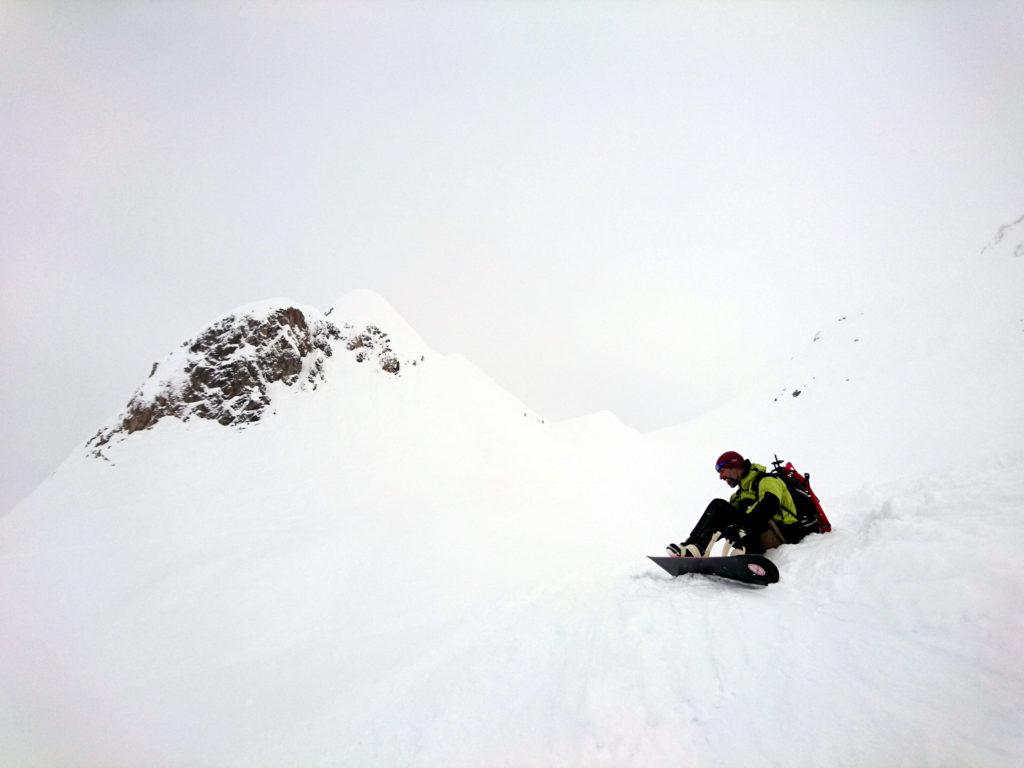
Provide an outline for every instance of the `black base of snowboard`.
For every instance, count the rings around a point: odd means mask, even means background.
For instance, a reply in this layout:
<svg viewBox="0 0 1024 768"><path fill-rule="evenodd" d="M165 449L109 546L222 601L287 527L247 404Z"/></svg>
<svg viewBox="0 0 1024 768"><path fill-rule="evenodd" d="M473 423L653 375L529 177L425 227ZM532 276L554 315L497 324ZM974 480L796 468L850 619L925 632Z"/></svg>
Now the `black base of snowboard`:
<svg viewBox="0 0 1024 768"><path fill-rule="evenodd" d="M752 554L745 554L722 557L693 557L649 556L649 558L673 576L688 574L700 574L717 576L749 584L765 586L779 581L779 572L775 564L762 555Z"/></svg>

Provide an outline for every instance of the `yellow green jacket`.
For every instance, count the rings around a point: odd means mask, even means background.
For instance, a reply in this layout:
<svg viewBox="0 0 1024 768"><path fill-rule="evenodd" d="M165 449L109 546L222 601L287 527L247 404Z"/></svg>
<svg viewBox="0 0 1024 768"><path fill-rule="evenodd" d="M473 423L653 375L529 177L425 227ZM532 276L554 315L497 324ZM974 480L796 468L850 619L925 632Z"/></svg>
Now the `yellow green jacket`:
<svg viewBox="0 0 1024 768"><path fill-rule="evenodd" d="M737 489L728 502L743 513L752 514L767 492L775 495L779 501L779 512L773 515L774 522L787 525L797 522L795 503L785 484L781 479L767 475L766 466L751 463L750 471L743 476Z"/></svg>

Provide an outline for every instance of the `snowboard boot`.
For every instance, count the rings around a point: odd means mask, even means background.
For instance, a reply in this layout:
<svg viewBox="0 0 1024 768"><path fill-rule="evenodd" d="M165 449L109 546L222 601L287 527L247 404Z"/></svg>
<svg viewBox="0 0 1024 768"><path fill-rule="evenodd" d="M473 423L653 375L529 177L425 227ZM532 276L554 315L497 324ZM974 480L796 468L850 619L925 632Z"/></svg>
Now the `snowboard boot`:
<svg viewBox="0 0 1024 768"><path fill-rule="evenodd" d="M688 539L688 540L678 545L674 543L668 545L667 551L671 557L702 557L704 553L698 546Z"/></svg>

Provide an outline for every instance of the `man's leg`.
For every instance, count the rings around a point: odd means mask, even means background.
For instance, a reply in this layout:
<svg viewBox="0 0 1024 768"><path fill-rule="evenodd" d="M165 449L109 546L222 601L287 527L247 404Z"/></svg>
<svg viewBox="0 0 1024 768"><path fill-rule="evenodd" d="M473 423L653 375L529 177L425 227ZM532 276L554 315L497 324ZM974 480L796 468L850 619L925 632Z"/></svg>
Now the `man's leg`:
<svg viewBox="0 0 1024 768"><path fill-rule="evenodd" d="M709 545L712 535L739 521L739 514L736 509L723 499L713 499L681 547L685 550L687 545L693 545L703 553Z"/></svg>
<svg viewBox="0 0 1024 768"><path fill-rule="evenodd" d="M768 550L779 546L786 542L784 535L777 524L773 521L769 521L767 528L758 535L751 537L753 544L746 549L747 554L763 554Z"/></svg>

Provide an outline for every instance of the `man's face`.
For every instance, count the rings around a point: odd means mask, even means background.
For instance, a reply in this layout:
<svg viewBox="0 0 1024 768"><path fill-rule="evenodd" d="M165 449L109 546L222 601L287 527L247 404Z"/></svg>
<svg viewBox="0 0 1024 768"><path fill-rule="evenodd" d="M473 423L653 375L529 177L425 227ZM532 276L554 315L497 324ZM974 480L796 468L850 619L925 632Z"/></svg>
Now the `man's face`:
<svg viewBox="0 0 1024 768"><path fill-rule="evenodd" d="M719 477L727 483L730 487L734 488L738 486L743 476L743 468L724 468L719 473Z"/></svg>

